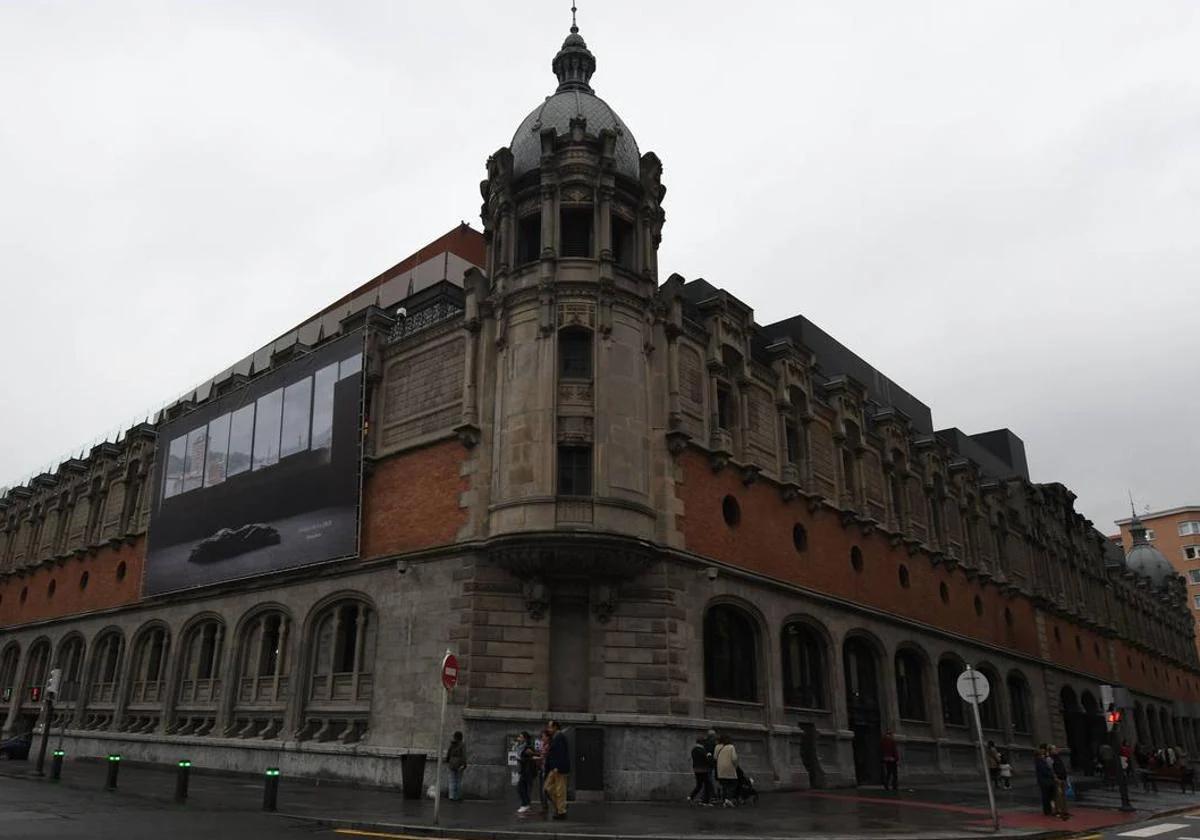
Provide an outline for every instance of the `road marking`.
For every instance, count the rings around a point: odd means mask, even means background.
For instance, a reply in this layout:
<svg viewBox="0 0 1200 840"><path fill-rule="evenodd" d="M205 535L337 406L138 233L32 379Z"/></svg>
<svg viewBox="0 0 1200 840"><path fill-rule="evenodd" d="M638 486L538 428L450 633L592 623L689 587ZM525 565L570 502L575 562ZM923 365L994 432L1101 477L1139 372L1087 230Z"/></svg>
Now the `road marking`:
<svg viewBox="0 0 1200 840"><path fill-rule="evenodd" d="M417 835L377 832L356 829L339 828L334 830L334 833L342 835L363 837L380 838L384 838L387 840L429 840L428 835ZM453 840L452 837L447 840Z"/></svg>
<svg viewBox="0 0 1200 840"><path fill-rule="evenodd" d="M1129 837L1144 838L1151 837L1185 828L1188 828L1188 824L1172 823L1163 823L1156 825L1129 831L1118 834L1117 837Z"/></svg>

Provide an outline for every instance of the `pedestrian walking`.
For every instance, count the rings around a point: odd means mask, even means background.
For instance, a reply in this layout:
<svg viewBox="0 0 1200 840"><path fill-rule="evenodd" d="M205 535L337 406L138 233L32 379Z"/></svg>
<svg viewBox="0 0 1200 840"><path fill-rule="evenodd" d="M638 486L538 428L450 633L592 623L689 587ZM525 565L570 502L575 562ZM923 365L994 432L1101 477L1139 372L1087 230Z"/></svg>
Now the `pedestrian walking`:
<svg viewBox="0 0 1200 840"><path fill-rule="evenodd" d="M1012 771L1011 758L1007 750L1002 752L999 768L999 772L1001 784L1004 790L1011 790Z"/></svg>
<svg viewBox="0 0 1200 840"><path fill-rule="evenodd" d="M1054 814L1054 802L1057 785L1052 764L1046 744L1041 744L1035 756L1035 776L1041 797L1043 815L1050 816Z"/></svg>
<svg viewBox="0 0 1200 840"><path fill-rule="evenodd" d="M536 755L532 738L528 732L521 732L518 741L517 773L518 775L517 788L520 804L517 814L527 814L531 808L530 788L537 774Z"/></svg>
<svg viewBox="0 0 1200 840"><path fill-rule="evenodd" d="M1128 780L1132 777L1134 767L1133 758L1135 752L1127 740L1123 740L1119 749L1120 761L1120 768Z"/></svg>
<svg viewBox="0 0 1200 840"><path fill-rule="evenodd" d="M881 752L884 774L883 782L884 788L898 791L898 765L900 760L899 753L893 730L887 729L881 740Z"/></svg>
<svg viewBox="0 0 1200 840"><path fill-rule="evenodd" d="M462 731L456 731L448 748L445 759L448 770L448 798L452 801L462 801L461 787L463 772L467 765L467 757Z"/></svg>
<svg viewBox="0 0 1200 840"><path fill-rule="evenodd" d="M535 758L537 773L537 780L540 804L543 811L549 811L549 801L545 786L546 776L546 769L545 762L553 734L547 728L542 730L535 745Z"/></svg>
<svg viewBox="0 0 1200 840"><path fill-rule="evenodd" d="M1000 771L1001 757L1000 752L993 741L989 740L986 745L986 754L988 771L992 786L995 788L1000 788Z"/></svg>
<svg viewBox="0 0 1200 840"><path fill-rule="evenodd" d="M571 767L570 763L569 746L558 722L551 720L548 725L551 737L545 760L546 775L544 787L554 811L553 818L557 820L567 819L567 782Z"/></svg>
<svg viewBox="0 0 1200 840"><path fill-rule="evenodd" d="M1070 782L1065 764L1062 759L1061 753L1057 747L1051 746L1050 751L1052 771L1056 781L1055 794L1055 809L1060 820L1069 820L1070 814L1067 802L1067 790Z"/></svg>
<svg viewBox="0 0 1200 840"><path fill-rule="evenodd" d="M710 794L710 801L715 801L716 797L719 792L719 787L716 776L716 767L715 754L718 743L718 738L715 729L711 728L707 730L704 742L705 747L710 757L709 762L708 783Z"/></svg>
<svg viewBox="0 0 1200 840"><path fill-rule="evenodd" d="M703 794L698 804L711 805L713 794L710 782L710 773L713 760L712 753L707 749L705 736L699 736L692 747L690 755L695 781L695 786L687 798L689 802L697 802L696 795Z"/></svg>
<svg viewBox="0 0 1200 840"><path fill-rule="evenodd" d="M733 807L737 789L738 779L737 773L738 761L737 751L727 735L720 735L714 755L716 766L716 775L721 788L721 795L724 807Z"/></svg>

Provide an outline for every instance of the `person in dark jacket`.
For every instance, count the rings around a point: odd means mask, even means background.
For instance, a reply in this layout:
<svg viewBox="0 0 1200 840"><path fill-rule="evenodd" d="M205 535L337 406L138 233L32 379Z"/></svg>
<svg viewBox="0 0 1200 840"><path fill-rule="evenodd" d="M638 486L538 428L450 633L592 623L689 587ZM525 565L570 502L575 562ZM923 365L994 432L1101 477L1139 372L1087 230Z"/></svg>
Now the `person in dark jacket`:
<svg viewBox="0 0 1200 840"><path fill-rule="evenodd" d="M1040 792L1043 813L1048 816L1053 815L1053 804L1057 785L1051 761L1046 745L1042 744L1035 755L1035 777Z"/></svg>
<svg viewBox="0 0 1200 840"><path fill-rule="evenodd" d="M888 728L881 740L881 756L883 764L884 774L883 782L885 790L889 788L894 791L898 791L898 775L899 753L893 731Z"/></svg>
<svg viewBox="0 0 1200 840"><path fill-rule="evenodd" d="M552 735L545 761L546 777L544 786L554 810L554 819L562 820L567 818L567 778L571 769L568 742L557 721L551 720L547 726Z"/></svg>
<svg viewBox="0 0 1200 840"><path fill-rule="evenodd" d="M532 738L528 732L521 732L518 747L518 794L521 804L518 810L519 815L528 813L531 807L530 791L532 783L537 774L536 755Z"/></svg>
<svg viewBox="0 0 1200 840"><path fill-rule="evenodd" d="M702 792L703 796L698 803L709 806L712 802L712 788L709 780L712 766L712 753L708 750L705 737L701 736L697 738L691 750L691 759L695 782L695 787L687 797L688 801L696 802L696 795Z"/></svg>
<svg viewBox="0 0 1200 840"><path fill-rule="evenodd" d="M1060 751L1052 745L1050 749L1051 765L1056 784L1055 791L1055 804L1058 817L1062 820L1068 820L1070 815L1067 803L1066 791L1069 783L1067 770Z"/></svg>
<svg viewBox="0 0 1200 840"><path fill-rule="evenodd" d="M448 798L453 801L461 801L462 797L461 790L462 775L467 765L467 758L462 731L456 731L448 748L445 760L449 771L448 786Z"/></svg>

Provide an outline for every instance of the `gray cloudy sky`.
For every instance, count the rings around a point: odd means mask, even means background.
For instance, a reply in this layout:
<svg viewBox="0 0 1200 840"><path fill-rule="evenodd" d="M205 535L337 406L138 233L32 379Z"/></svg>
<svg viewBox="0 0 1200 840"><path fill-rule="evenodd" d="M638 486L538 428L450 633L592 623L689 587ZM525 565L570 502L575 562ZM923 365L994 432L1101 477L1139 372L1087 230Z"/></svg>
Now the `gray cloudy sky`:
<svg viewBox="0 0 1200 840"><path fill-rule="evenodd" d="M580 27L599 63L593 85L665 166L667 220L659 268L722 285L755 308L760 323L802 312L933 407L935 424L977 431L1008 425L1025 439L1035 481L1063 481L1079 495L1079 509L1105 529L1127 510L1126 489L1154 508L1200 502L1200 62L1200 4L1193 2L653 2L582 0ZM554 84L548 65L569 26L569 1L478 2L0 2L0 352L5 372L0 428L0 485L19 479L203 380L464 219L477 227L483 164Z"/></svg>

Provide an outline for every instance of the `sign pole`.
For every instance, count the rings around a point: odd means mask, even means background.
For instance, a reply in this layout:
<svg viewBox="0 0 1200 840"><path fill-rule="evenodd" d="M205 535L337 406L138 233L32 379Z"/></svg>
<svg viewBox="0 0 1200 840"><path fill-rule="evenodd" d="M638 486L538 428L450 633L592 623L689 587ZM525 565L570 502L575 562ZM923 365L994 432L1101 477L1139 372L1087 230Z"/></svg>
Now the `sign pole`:
<svg viewBox="0 0 1200 840"><path fill-rule="evenodd" d="M44 713L43 727L36 764L35 775L40 777L44 775L44 768L45 760L50 734L50 729L53 712L53 700L51 694L45 692L43 709Z"/></svg>
<svg viewBox="0 0 1200 840"><path fill-rule="evenodd" d="M447 701L450 690L456 685L458 678L458 660L452 651L447 650L442 660L440 678L443 690L441 702L441 707L437 751L437 760L435 776L435 799L433 824L437 825L439 820L441 796L440 787L441 770L445 751L444 746L444 730Z"/></svg>
<svg viewBox="0 0 1200 840"><path fill-rule="evenodd" d="M443 687L437 748L437 759L435 777L434 794L435 802L434 806L433 825L439 825L440 804L441 800L440 787L441 772L443 760L443 749L444 729L447 701L448 689Z"/></svg>
<svg viewBox="0 0 1200 840"><path fill-rule="evenodd" d="M998 831L1000 827L992 781L990 775L987 771L987 757L978 706L980 692L977 680L986 678L979 674L968 663L964 676L966 676L971 688L968 701L971 705L981 760L982 767L987 789L994 830ZM983 693L986 700L987 693Z"/></svg>

